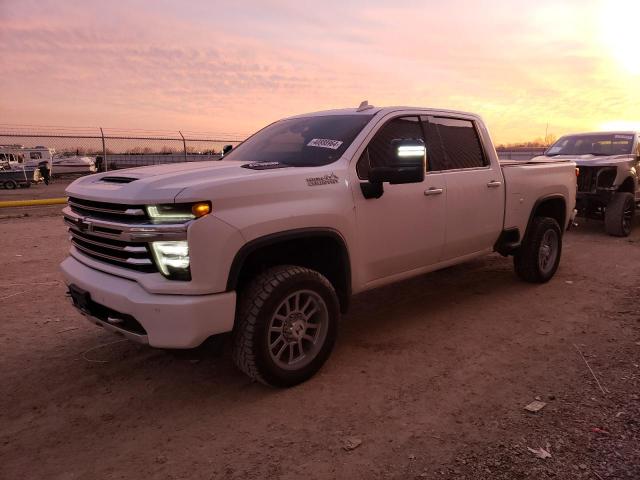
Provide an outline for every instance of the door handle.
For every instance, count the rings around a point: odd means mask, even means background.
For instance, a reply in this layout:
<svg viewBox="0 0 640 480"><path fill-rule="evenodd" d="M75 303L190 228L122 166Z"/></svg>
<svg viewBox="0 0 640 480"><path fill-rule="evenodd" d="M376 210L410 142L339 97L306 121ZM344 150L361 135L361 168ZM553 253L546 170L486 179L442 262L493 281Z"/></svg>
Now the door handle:
<svg viewBox="0 0 640 480"><path fill-rule="evenodd" d="M487 185L488 188L496 188L501 186L503 182L499 181L493 180L487 183Z"/></svg>
<svg viewBox="0 0 640 480"><path fill-rule="evenodd" d="M444 189L443 188L439 188L431 187L424 191L424 195L427 196L438 195L443 193L444 191Z"/></svg>

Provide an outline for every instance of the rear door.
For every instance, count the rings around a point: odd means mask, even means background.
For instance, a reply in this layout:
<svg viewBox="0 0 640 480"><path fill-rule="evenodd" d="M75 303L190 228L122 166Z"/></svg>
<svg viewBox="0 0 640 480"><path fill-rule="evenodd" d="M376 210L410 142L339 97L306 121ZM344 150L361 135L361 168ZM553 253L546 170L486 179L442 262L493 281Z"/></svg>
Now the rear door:
<svg viewBox="0 0 640 480"><path fill-rule="evenodd" d="M475 122L465 118L437 116L427 116L422 118L427 138L429 165L432 170L442 172L446 186L446 214L445 241L442 258L443 261L469 255L492 248L502 229L504 216L505 186L498 162L492 164L483 147Z"/></svg>

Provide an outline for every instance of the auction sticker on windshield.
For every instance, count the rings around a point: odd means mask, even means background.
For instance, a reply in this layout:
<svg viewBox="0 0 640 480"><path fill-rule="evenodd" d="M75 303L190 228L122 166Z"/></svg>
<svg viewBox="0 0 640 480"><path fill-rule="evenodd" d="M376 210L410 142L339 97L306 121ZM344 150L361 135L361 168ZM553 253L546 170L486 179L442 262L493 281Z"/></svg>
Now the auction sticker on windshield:
<svg viewBox="0 0 640 480"><path fill-rule="evenodd" d="M341 141L329 139L322 139L314 138L306 145L312 147L327 148L335 150L341 146L343 142Z"/></svg>

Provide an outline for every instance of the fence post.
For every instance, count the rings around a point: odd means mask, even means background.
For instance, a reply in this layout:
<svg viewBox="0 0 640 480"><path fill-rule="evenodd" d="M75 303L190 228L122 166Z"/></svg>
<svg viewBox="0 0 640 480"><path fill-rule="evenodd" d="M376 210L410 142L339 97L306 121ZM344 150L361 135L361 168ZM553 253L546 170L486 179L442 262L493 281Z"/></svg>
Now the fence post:
<svg viewBox="0 0 640 480"><path fill-rule="evenodd" d="M108 170L108 163L106 155L106 148L104 135L102 127L100 127L101 137L102 139L103 153L104 171L107 172Z"/></svg>
<svg viewBox="0 0 640 480"><path fill-rule="evenodd" d="M186 142L185 138L181 132L180 130L179 132L180 136L181 136L183 141L184 155L184 161L187 162L187 153Z"/></svg>

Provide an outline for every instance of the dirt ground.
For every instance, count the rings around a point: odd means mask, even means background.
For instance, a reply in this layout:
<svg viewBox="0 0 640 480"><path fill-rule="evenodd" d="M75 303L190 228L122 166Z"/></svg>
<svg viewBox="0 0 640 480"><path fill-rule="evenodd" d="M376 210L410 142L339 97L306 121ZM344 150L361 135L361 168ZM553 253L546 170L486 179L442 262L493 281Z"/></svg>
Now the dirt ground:
<svg viewBox="0 0 640 480"><path fill-rule="evenodd" d="M85 321L68 303L57 266L67 253L67 236L57 206L34 210L14 209L0 213L2 279L0 283L0 479L295 479L299 478L400 479L640 479L640 221L630 239L607 237L597 223L585 224L567 234L560 270L550 284L528 285L515 279L510 260L496 255L361 295L344 318L336 350L316 378L290 390L275 390L251 382L232 367L228 346L220 352L208 345L192 351L159 351L122 340ZM537 396L548 405L535 414L523 410ZM529 449L549 450L551 458L539 459Z"/></svg>

